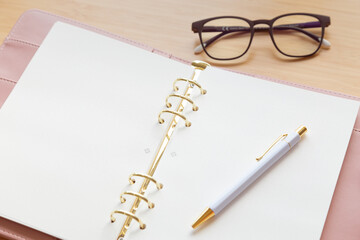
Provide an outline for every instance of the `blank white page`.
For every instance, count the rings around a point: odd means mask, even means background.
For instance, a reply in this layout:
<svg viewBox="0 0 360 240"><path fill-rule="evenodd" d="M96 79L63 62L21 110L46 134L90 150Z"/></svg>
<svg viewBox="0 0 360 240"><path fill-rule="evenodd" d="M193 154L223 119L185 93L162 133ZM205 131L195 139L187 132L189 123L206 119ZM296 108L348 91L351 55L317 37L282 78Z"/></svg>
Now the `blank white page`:
<svg viewBox="0 0 360 240"><path fill-rule="evenodd" d="M110 213L114 210L123 208L128 209L133 198L129 195L127 204L121 206L119 197L121 192L127 189L137 191L139 186L130 187L128 181L129 174L136 172L145 173L150 165L158 143L162 137L166 128L166 124L160 125L157 121L157 115L165 106L165 97L172 92L172 82L178 77L190 77L192 73L191 67L141 49L98 34L62 23L56 23L35 55L13 91L0 111L0 193L0 215L64 239L116 239L123 220L121 216L114 224L110 224Z"/></svg>
<svg viewBox="0 0 360 240"><path fill-rule="evenodd" d="M0 191L4 197L0 198L0 215L64 239L116 239L125 218L119 215L114 225L110 223L109 214L116 209L129 210L134 198L128 195L126 204L120 204L119 195L124 190L137 191L139 186L129 186L127 179L132 172L146 172L166 127L157 123L157 114L163 109L166 96L171 93L172 83L177 77L189 77L192 71L189 66L97 34L62 23L56 23L37 52L12 93L0 112ZM315 239L319 238L359 106L357 102L303 90L229 72L212 67L200 74L200 81L209 94L193 97L200 109L193 113L190 108L184 111L193 125L186 129L181 122L154 176L165 185L160 192L151 183L146 195L156 206L150 211L143 202L136 214L148 225L143 232L133 220L126 239L235 239ZM218 216L199 230L193 231L190 226L204 208L256 163L255 157L261 154L280 134L295 130L301 124L306 125L309 131L301 142L285 157Z"/></svg>
<svg viewBox="0 0 360 240"><path fill-rule="evenodd" d="M143 220L150 224L157 223L148 228L149 236L159 235L163 231L174 234L172 239L186 239L207 240L211 239L288 240L320 239L322 230L359 107L358 102L296 88L230 72L211 67L201 75L202 84L209 92L204 96L197 97L195 102L199 105L199 111L187 115L192 124L191 129L180 129L176 134L166 155L172 161L163 161L159 167L158 176L165 181L167 194L152 197L159 207L157 214L147 213ZM264 153L267 148L282 134L296 130L301 125L305 125L309 130L300 142L285 156L271 168L218 215L195 231L191 228L191 224L198 218L201 212L225 192L257 163L256 158ZM143 239L140 233L135 235L137 240Z"/></svg>

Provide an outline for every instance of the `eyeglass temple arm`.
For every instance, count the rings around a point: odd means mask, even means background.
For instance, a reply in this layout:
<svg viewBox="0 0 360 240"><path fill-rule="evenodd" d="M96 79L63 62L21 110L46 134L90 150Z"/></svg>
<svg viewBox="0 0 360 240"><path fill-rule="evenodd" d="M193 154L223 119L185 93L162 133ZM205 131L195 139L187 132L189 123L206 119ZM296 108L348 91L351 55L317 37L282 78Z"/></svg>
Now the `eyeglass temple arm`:
<svg viewBox="0 0 360 240"><path fill-rule="evenodd" d="M247 32L251 29L248 27L232 27L212 26L208 26L203 28L202 32L214 32L223 31L219 34L213 37L204 42L203 43L205 48L219 38L227 34L235 32L239 32L244 31L245 34ZM288 29L295 30L301 32L318 42L320 42L321 38L314 34L304 30L301 28L308 28L321 27L320 22L305 22L307 23L286 24L280 25L273 27L273 29L278 30L290 30ZM194 49L194 53L198 54L202 52L203 48L201 44ZM269 29L268 27L264 28L260 27L254 28L255 31L268 31ZM330 48L331 44L328 40L324 39L323 38L323 45Z"/></svg>
<svg viewBox="0 0 360 240"><path fill-rule="evenodd" d="M222 29L220 34L216 35L209 39L204 42L203 43L203 44L205 48L221 37L230 33L238 32L241 33L246 33L251 29L247 27L235 27L239 29L237 30L228 30L224 31L224 28L226 27L212 27L208 26L210 27L203 27L206 28L212 28L207 31L206 29L204 32L219 32L219 30L212 29L215 28L220 28ZM194 50L194 53L197 54L202 52L203 51L203 47L200 43ZM242 28L241 30L238 28Z"/></svg>
<svg viewBox="0 0 360 240"><path fill-rule="evenodd" d="M316 41L319 42L321 41L321 37L317 36L317 35L312 33L305 30L303 29L306 28L310 28L321 27L321 26L320 22L316 21L314 21L312 22L299 23L289 24L278 25L274 27L273 28L273 29L278 30L295 30L300 32L303 33L311 38ZM330 47L331 45L331 43L327 40L324 38L323 37L322 45L325 47ZM326 28L328 26L327 24Z"/></svg>
<svg viewBox="0 0 360 240"><path fill-rule="evenodd" d="M317 41L319 41L318 36L307 31L303 30L303 28L310 28L321 27L321 26L320 22L314 21L312 22L299 23L289 24L285 24L274 26L273 29L280 30L286 30L290 29L299 31L307 35ZM249 27L235 26L228 26L230 27L222 26L205 26L202 31L205 32L218 32L220 31L228 33L235 32L245 31L249 31L250 29ZM257 31L269 30L269 27L255 27L254 30Z"/></svg>
<svg viewBox="0 0 360 240"><path fill-rule="evenodd" d="M286 24L274 26L273 29L276 30L289 30L289 29L298 31L305 34L306 35L318 42L320 42L321 39L322 38L312 33L302 29L304 28L308 28L321 27L320 22L308 22L306 23L287 24Z"/></svg>
<svg viewBox="0 0 360 240"><path fill-rule="evenodd" d="M209 39L204 42L203 43L203 44L205 48L221 37L227 34L234 32L237 32L235 31L227 32L225 31L221 33L217 35L216 35ZM194 54L195 53L197 54L202 52L203 51L203 47L200 43L194 50ZM246 33L245 31L241 33Z"/></svg>

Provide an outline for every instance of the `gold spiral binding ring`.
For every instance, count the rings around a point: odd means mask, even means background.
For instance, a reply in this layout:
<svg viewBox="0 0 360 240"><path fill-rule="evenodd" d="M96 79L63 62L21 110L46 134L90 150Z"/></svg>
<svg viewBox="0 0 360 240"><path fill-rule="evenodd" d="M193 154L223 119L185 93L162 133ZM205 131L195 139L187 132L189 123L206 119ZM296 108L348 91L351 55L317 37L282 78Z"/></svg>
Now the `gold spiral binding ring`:
<svg viewBox="0 0 360 240"><path fill-rule="evenodd" d="M145 178L149 180L150 181L151 181L156 184L157 189L159 190L163 188L163 184L158 182L152 177L149 175L137 173L134 173L129 176L129 180L130 184L135 184L136 180L131 177L137 176Z"/></svg>
<svg viewBox="0 0 360 240"><path fill-rule="evenodd" d="M194 60L191 64L194 68L202 71L206 69L206 68L212 66L208 63L203 61L198 60Z"/></svg>
<svg viewBox="0 0 360 240"><path fill-rule="evenodd" d="M177 94L170 94L166 99L166 106L169 108L173 106L171 105L173 104L169 103L168 99L171 97L176 97L186 100L193 105L192 109L194 110L192 111L198 111L199 107L195 105L194 101L191 99L185 96Z"/></svg>
<svg viewBox="0 0 360 240"><path fill-rule="evenodd" d="M172 107L168 100L171 97L177 97L181 98L175 111L168 109L161 111L158 116L158 120L161 125L166 121L162 117L163 112L172 114L171 119L164 136L160 142L158 150L147 173L149 175L141 174L135 174L130 175L129 180L131 184L135 183L134 176L144 177L143 182L138 192L134 194L130 194L136 196L129 212L117 210L111 213L111 221L115 222L114 214L119 213L127 216L119 234L117 239L122 240L125 236L133 219L140 223L140 229L144 229L145 225L135 215L142 200L144 200L144 195L151 181L155 183L158 189L162 189L162 184L158 183L152 178L165 151L178 123L181 117L185 122L185 127L191 127L191 122L187 120L183 112L186 106L184 103L188 104L192 104L193 110L198 109L191 100L191 94L196 85L202 95L206 94L206 90L201 87L196 81L199 77L200 73L210 65L205 62L196 60L191 63L191 64L194 69L191 79L181 78L176 79L173 85L174 92L166 98L166 107ZM180 89L175 85L180 81L185 81L186 83L184 88L184 92L180 95L175 93ZM129 192L126 192L121 195L122 199L124 194L129 194ZM149 201L147 201L149 208L150 206Z"/></svg>
<svg viewBox="0 0 360 240"><path fill-rule="evenodd" d="M155 207L155 204L151 202L144 196L143 195L136 192L128 191L123 192L120 196L120 199L121 203L125 203L126 201L126 199L122 196L125 195L131 195L141 199L147 203L148 204L148 208L151 209Z"/></svg>
<svg viewBox="0 0 360 240"><path fill-rule="evenodd" d="M204 95L208 92L206 90L202 88L200 84L197 83L197 82L190 79L184 78L179 78L174 81L173 86L174 91L178 91L179 89L180 88L176 86L176 83L179 81L183 81L187 82L196 86L200 89L200 93L203 95Z"/></svg>
<svg viewBox="0 0 360 240"><path fill-rule="evenodd" d="M111 216L111 221L112 223L116 221L116 218L112 215L117 214L122 214L135 220L139 223L141 231L142 230L146 228L146 226L138 217L133 214L133 213L121 210L116 210L112 212L110 218Z"/></svg>
<svg viewBox="0 0 360 240"><path fill-rule="evenodd" d="M161 114L164 113L170 113L178 116L184 120L185 121L185 125L186 127L190 127L191 126L191 122L187 120L187 118L183 115L181 113L170 110L163 110L159 113L158 117L158 121L161 125L162 124L166 121L165 120L161 118Z"/></svg>

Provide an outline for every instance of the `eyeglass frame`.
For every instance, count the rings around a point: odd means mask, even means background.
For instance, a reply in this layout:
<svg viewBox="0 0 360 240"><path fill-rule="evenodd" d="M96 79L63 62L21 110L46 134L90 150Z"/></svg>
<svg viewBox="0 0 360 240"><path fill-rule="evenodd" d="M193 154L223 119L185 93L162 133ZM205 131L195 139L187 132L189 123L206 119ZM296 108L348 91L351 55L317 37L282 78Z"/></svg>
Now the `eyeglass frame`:
<svg viewBox="0 0 360 240"><path fill-rule="evenodd" d="M329 26L331 22L329 16L321 15L317 14L303 13L290 13L281 15L269 20L265 19L251 20L241 17L233 16L222 16L209 18L197 21L192 23L192 31L199 34L199 37L202 48L209 57L216 60L232 60L237 59L241 57L246 54L250 47L256 30L264 31L268 30L271 39L276 49L282 54L289 57L308 57L316 54L319 50L323 42L325 31L325 27ZM281 18L288 16L292 16L294 15L301 15L313 17L319 20L320 26L322 31L318 47L313 53L305 55L293 55L287 54L280 50L276 43L274 39L273 32L273 25L275 21ZM240 55L235 57L229 58L219 58L211 56L207 51L204 45L202 37L202 31L204 26L207 22L222 18L232 18L242 20L249 24L250 36L250 40L247 49ZM259 24L264 24L269 26L269 28L260 28L256 29L255 26ZM313 34L304 30L303 29L303 33L309 36L307 33L317 36ZM216 40L215 38L212 42Z"/></svg>

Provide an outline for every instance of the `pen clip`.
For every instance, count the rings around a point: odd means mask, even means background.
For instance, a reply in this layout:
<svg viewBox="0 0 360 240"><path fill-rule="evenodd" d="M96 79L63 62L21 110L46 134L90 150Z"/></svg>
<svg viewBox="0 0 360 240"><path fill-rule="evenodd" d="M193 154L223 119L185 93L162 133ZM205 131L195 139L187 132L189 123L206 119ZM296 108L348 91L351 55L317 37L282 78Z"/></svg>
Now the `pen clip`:
<svg viewBox="0 0 360 240"><path fill-rule="evenodd" d="M271 149L274 145L289 135L287 134L282 134L282 135L278 137L266 151L261 156L256 158L257 161L260 161Z"/></svg>

